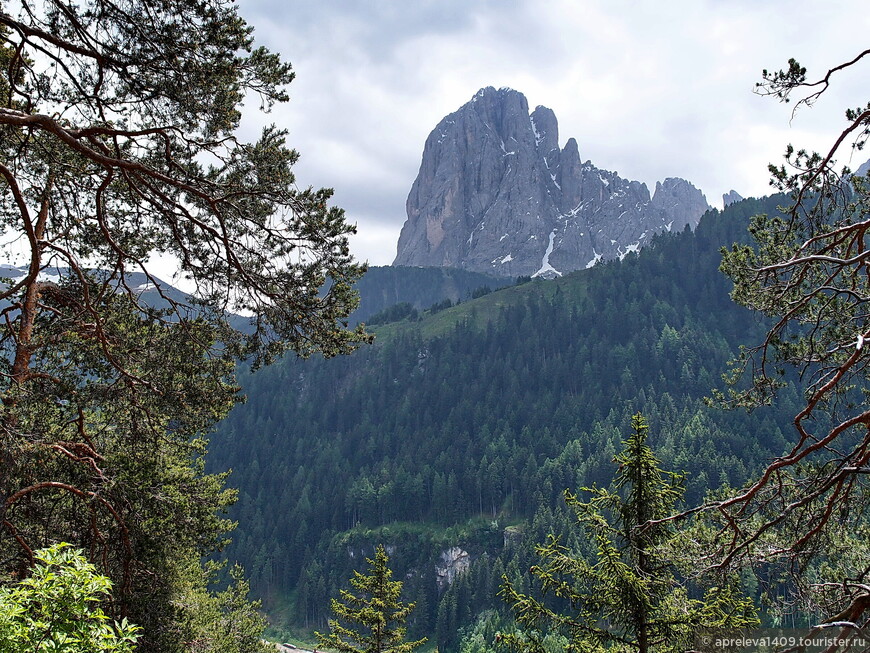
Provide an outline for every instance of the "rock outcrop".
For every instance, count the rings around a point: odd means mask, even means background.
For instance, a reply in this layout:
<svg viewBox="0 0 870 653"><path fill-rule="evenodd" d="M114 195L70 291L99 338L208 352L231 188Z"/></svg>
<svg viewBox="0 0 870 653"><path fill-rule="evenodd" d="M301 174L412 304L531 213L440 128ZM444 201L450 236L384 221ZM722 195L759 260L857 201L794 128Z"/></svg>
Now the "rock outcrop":
<svg viewBox="0 0 870 653"><path fill-rule="evenodd" d="M550 277L593 265L599 260L620 257L643 246L656 232L693 226L709 207L703 194L687 181L671 178L657 184L652 197L644 183L626 180L581 159L576 141L572 137L560 150L556 114L540 105L530 115L526 98L516 90L487 88L478 92L471 101L442 120L426 140L420 170L407 199L407 219L399 239L395 265L454 267L501 276L529 275Z"/></svg>
<svg viewBox="0 0 870 653"><path fill-rule="evenodd" d="M729 205L743 200L744 198L738 193L732 189L727 193L723 194L723 207L727 207Z"/></svg>
<svg viewBox="0 0 870 653"><path fill-rule="evenodd" d="M466 572L470 569L471 563L471 558L468 552L459 547L454 546L442 552L439 561L435 566L436 580L438 587L442 590L453 583L457 576Z"/></svg>

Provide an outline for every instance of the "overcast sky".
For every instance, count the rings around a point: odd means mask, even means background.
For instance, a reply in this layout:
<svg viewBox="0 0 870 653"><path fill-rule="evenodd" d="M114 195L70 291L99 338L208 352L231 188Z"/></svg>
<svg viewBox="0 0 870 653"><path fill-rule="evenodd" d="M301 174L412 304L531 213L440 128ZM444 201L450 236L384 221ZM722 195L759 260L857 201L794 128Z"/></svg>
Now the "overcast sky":
<svg viewBox="0 0 870 653"><path fill-rule="evenodd" d="M780 161L786 145L824 149L844 124L843 109L867 103L870 87L870 64L838 76L829 94L791 119L791 107L752 93L763 68L778 69L795 56L814 78L869 46L870 14L865 1L775 0L409 0L238 0L241 14L254 26L256 39L291 62L298 76L289 89L291 100L264 118L253 111L246 114L245 129L252 137L261 122L274 122L290 131L290 143L302 154L296 168L298 185L335 188L335 201L359 227L352 247L357 258L378 265L392 263L405 213L405 200L419 168L424 140L440 119L469 100L481 86L510 87L525 93L531 109L539 104L553 109L559 122L561 147L570 136L577 139L582 159L649 185L672 175L686 178L704 191L710 204L721 207L721 194L733 188L746 197L768 194L767 163ZM869 151L849 162L847 153L839 160L855 168L870 155Z"/></svg>

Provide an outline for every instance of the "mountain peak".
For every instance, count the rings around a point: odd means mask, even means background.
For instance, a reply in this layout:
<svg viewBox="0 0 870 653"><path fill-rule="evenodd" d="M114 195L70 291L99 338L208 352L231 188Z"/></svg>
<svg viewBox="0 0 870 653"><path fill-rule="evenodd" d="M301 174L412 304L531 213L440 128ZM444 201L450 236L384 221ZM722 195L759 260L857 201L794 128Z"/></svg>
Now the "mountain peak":
<svg viewBox="0 0 870 653"><path fill-rule="evenodd" d="M426 141L419 173L407 198L407 219L400 236L395 264L456 267L503 276L533 275L554 276L585 267L603 258L620 258L644 245L655 232L694 224L709 207L702 193L683 179L669 178L658 184L652 198L645 184L620 178L617 173L599 169L589 161L582 165L576 140L571 137L560 150L557 118L551 109L539 105L530 114L526 97L516 89L487 87L478 91L470 101L440 121Z"/></svg>
<svg viewBox="0 0 870 653"><path fill-rule="evenodd" d="M489 95L503 95L513 93L523 95L522 93L510 87L504 86L497 88L491 85L479 89L472 98L472 101L481 97Z"/></svg>

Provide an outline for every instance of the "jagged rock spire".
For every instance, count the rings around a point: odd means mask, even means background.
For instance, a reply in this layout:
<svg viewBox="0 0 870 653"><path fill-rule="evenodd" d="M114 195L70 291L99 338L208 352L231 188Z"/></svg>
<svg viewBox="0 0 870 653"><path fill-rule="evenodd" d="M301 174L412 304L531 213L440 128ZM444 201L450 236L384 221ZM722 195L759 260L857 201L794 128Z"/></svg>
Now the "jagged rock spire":
<svg viewBox="0 0 870 653"><path fill-rule="evenodd" d="M488 87L479 91L468 103L439 122L426 141L420 170L407 199L407 219L398 241L397 265L447 266L506 276L530 275L553 276L592 265L600 259L619 257L642 246L658 231L694 226L709 207L702 193L683 179L668 179L658 184L652 198L645 184L625 179L581 160L578 145L572 137L560 150L557 119L551 110L540 105L530 115L526 97L513 89Z"/></svg>

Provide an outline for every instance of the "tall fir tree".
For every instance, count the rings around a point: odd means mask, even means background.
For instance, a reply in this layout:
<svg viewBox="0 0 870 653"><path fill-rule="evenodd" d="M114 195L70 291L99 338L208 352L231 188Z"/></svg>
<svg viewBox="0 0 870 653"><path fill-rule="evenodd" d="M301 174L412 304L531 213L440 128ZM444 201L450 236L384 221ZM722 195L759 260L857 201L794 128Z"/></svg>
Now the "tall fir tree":
<svg viewBox="0 0 870 653"><path fill-rule="evenodd" d="M611 489L582 488L593 496L587 503L566 490L566 503L575 511L578 526L595 542L596 562L592 563L565 547L551 534L546 544L536 548L542 562L529 570L539 581L544 599L521 593L506 576L500 594L513 608L517 623L528 631L504 635L504 642L522 651L542 651L544 636L555 632L568 638L567 651L607 650L648 652L686 650L699 629L707 627L739 627L757 623L753 602L739 595L730 582L709 588L702 599L692 599L678 577L669 546L678 535L671 521L666 520L683 496L683 475L664 471L647 443L648 423L637 413L631 420L632 432L614 461L619 465ZM564 614L551 606L559 603L571 605L572 613Z"/></svg>
<svg viewBox="0 0 870 653"><path fill-rule="evenodd" d="M425 642L425 638L411 642L404 641L406 632L404 624L415 607L415 603L405 604L400 601L403 582L391 580L392 572L388 565L388 556L383 545L379 545L375 552L375 558L366 560L370 567L368 576L355 571L350 584L360 594L341 589L341 600L332 599L331 608L337 619L329 619L330 634L316 633L320 646L344 653L409 653Z"/></svg>

